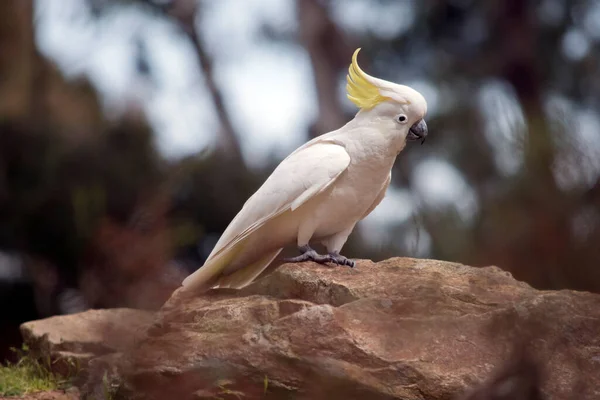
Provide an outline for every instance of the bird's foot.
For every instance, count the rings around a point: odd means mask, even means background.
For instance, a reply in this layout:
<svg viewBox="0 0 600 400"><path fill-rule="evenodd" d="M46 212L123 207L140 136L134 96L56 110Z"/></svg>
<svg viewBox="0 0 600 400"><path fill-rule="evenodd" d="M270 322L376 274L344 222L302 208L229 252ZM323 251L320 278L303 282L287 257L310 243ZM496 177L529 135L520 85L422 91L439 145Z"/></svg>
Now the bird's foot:
<svg viewBox="0 0 600 400"><path fill-rule="evenodd" d="M345 265L354 268L355 264L355 261L348 258L336 252L329 252L330 262L332 262L339 265Z"/></svg>
<svg viewBox="0 0 600 400"><path fill-rule="evenodd" d="M299 250L303 253L300 255L295 257L289 258L285 258L284 261L293 263L307 261L312 261L323 264L331 261L331 257L328 255L321 255L307 245L299 247Z"/></svg>

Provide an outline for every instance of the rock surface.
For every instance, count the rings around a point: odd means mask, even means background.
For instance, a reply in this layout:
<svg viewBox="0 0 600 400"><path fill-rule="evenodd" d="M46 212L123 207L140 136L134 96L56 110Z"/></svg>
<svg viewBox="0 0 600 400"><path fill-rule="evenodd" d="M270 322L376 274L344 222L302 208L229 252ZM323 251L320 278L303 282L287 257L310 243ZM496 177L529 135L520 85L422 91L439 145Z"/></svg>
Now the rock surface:
<svg viewBox="0 0 600 400"><path fill-rule="evenodd" d="M600 295L571 291L543 292L517 281L509 274L495 267L477 268L437 261L395 258L379 263L360 261L355 269L323 266L311 263L283 265L273 273L242 290L215 290L198 297L186 297L177 292L156 316L145 335L134 343L110 347L120 352L104 358L104 362L119 370L119 396L129 399L328 399L422 399L519 399L528 400L541 399L539 390L549 399L598 399L600 393ZM504 368L518 357L517 348L531 358L533 367ZM130 318L114 318L127 326ZM44 329L30 330L39 335Z"/></svg>
<svg viewBox="0 0 600 400"><path fill-rule="evenodd" d="M21 325L21 333L25 342L35 354L53 359L53 370L67 376L77 372L73 369L85 369L89 360L101 356L121 352L131 348L145 333L154 318L153 313L145 311L128 309L110 309L106 310L92 310L76 314L52 317L45 319L28 322Z"/></svg>
<svg viewBox="0 0 600 400"><path fill-rule="evenodd" d="M75 389L71 389L66 391L60 390L56 390L40 392L33 393L16 397L14 396L6 397L0 396L0 400L76 400L80 399L79 392Z"/></svg>

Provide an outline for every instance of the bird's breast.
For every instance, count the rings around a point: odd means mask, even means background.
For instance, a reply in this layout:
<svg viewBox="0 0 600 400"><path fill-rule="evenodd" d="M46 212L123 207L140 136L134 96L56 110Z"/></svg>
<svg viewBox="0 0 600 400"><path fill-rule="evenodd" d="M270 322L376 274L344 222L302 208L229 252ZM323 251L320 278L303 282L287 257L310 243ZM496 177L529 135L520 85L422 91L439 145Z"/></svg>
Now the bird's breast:
<svg viewBox="0 0 600 400"><path fill-rule="evenodd" d="M360 220L371 206L383 188L393 164L393 159L391 163L381 163L379 166L377 162L367 163L352 163L331 187L319 196L318 206L314 210L314 217L317 221L316 237L325 237L340 232Z"/></svg>

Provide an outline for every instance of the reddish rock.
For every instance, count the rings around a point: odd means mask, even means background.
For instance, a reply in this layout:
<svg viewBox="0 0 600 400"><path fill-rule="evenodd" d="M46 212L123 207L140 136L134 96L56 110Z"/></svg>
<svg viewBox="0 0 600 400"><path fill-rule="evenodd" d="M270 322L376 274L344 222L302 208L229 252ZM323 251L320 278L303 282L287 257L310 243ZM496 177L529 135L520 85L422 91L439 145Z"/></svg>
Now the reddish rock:
<svg viewBox="0 0 600 400"><path fill-rule="evenodd" d="M32 393L25 395L14 397L16 396L6 397L0 396L0 400L79 400L80 398L78 391L75 389L70 389L66 391L58 390L47 391Z"/></svg>
<svg viewBox="0 0 600 400"><path fill-rule="evenodd" d="M130 398L161 399L169 397L183 399L235 398L243 393L245 399L452 399L464 395L475 387L493 387L488 396L469 397L475 399L494 398L494 390L507 391L510 385L498 386L489 383L511 360L515 346L524 345L533 359L539 390L553 399L600 399L600 295L570 291L548 292L538 291L512 278L510 274L494 267L474 268L452 263L424 260L395 258L379 263L361 261L355 269L323 266L311 263L281 266L277 271L243 290L215 290L203 296L187 298L177 293L163 308L145 339L122 358L123 391Z"/></svg>
<svg viewBox="0 0 600 400"><path fill-rule="evenodd" d="M21 325L21 332L25 342L36 355L40 355L44 358L49 357L54 360L53 368L64 375L70 375L74 373L74 368L85 369L89 360L99 356L120 352L129 349L144 335L147 328L152 322L154 314L146 311L127 309L110 309L108 310L91 310L81 313L54 317L28 322Z"/></svg>
<svg viewBox="0 0 600 400"><path fill-rule="evenodd" d="M39 320L23 331L30 341L57 328L61 333L51 333L49 342L56 351L103 354L92 361L98 373L92 374L84 393L98 393L101 378L107 373L119 399L246 399L349 400L356 399L483 400L600 399L600 295L570 291L537 291L496 267L476 268L440 261L397 258L378 263L360 261L355 269L324 266L312 263L288 264L242 290L213 290L201 296L186 296L177 291L156 315L118 310L103 310L99 321L110 321L122 342L106 344L103 335L93 335L94 318L81 318L88 313L56 318L64 322L44 325L42 330ZM149 326L145 335L139 335L145 326ZM79 341L90 345L75 346Z"/></svg>

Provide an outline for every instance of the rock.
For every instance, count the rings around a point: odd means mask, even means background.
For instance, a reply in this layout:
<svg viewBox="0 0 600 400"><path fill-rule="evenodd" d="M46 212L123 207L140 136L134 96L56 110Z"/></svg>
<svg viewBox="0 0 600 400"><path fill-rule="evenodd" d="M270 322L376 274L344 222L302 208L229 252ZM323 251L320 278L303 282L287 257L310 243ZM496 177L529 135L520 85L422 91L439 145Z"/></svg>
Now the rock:
<svg viewBox="0 0 600 400"><path fill-rule="evenodd" d="M214 290L202 296L189 297L176 293L162 309L143 340L120 357L121 393L125 398L162 399L167 398L190 399L370 399L454 399L460 396L470 399L506 399L498 395L537 385L538 376L513 385L511 378L494 378L511 360L515 348L525 346L539 368L539 392L553 399L600 399L600 295L570 291L537 291L496 267L476 268L439 261L395 258L379 263L360 261L355 269L323 266L311 263L283 265L273 273L242 290ZM491 388L467 394L476 386ZM532 400L536 398L523 394L513 397Z"/></svg>
<svg viewBox="0 0 600 400"><path fill-rule="evenodd" d="M84 388L84 394L101 393L107 378L118 399L269 399L326 400L349 399L489 400L600 399L600 295L570 291L537 291L496 267L477 268L439 261L396 258L378 263L360 261L355 269L324 266L312 263L287 264L242 290L213 290L201 296L186 296L177 291L153 319L152 314L123 310L97 311L33 322L22 329L29 342L39 340L58 352L101 355L89 364L97 369ZM97 334L94 322L112 325L113 335ZM43 333L49 333L49 338L40 339ZM139 333L148 326L145 336Z"/></svg>
<svg viewBox="0 0 600 400"><path fill-rule="evenodd" d="M34 354L54 361L52 365L54 370L66 376L75 373L74 369L84 369L92 358L114 353L118 353L131 348L141 337L153 320L153 313L145 311L126 309L111 309L107 310L91 310L76 314L52 317L45 319L28 322L21 325L21 333L25 342Z"/></svg>
<svg viewBox="0 0 600 400"><path fill-rule="evenodd" d="M76 389L72 388L66 391L60 390L56 390L40 392L32 393L24 395L17 397L12 396L10 397L6 397L0 396L0 400L76 400L80 399L79 393Z"/></svg>
<svg viewBox="0 0 600 400"><path fill-rule="evenodd" d="M540 400L544 399L541 386L541 376L540 366L525 349L521 348L513 353L503 367L498 369L491 378L486 380L483 384L478 385L460 397L460 400Z"/></svg>

